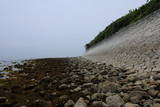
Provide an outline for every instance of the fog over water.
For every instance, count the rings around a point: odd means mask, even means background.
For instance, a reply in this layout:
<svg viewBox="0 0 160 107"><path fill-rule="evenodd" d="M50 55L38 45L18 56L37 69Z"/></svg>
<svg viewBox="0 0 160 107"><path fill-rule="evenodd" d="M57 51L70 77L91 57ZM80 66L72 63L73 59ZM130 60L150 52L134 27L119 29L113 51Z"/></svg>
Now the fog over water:
<svg viewBox="0 0 160 107"><path fill-rule="evenodd" d="M0 0L0 60L7 60L20 59L33 58L56 57L60 57L79 56L84 53L85 49L84 50L84 45L94 38L97 34L101 31L109 24L116 19L126 14L129 10L140 6L146 2L146 0L113 0L109 1L105 0L71 0Z"/></svg>

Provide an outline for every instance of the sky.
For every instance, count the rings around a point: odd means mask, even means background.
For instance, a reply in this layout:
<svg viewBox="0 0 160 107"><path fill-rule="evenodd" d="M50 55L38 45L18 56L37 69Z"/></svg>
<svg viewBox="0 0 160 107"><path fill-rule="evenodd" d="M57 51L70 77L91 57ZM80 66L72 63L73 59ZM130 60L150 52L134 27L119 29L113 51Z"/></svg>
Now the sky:
<svg viewBox="0 0 160 107"><path fill-rule="evenodd" d="M85 44L89 42L101 31L109 24L118 18L126 14L130 10L136 8L140 6L146 2L146 0L0 0L0 60L17 59L39 58L56 57L71 57L78 56L82 55L85 51Z"/></svg>

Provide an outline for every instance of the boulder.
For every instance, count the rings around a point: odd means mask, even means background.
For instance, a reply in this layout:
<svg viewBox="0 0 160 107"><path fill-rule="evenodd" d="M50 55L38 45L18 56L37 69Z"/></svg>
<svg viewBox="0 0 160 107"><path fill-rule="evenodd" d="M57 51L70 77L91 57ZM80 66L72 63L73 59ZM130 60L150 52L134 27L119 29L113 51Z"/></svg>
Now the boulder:
<svg viewBox="0 0 160 107"><path fill-rule="evenodd" d="M158 103L155 104L154 103L152 107L160 107L160 104Z"/></svg>
<svg viewBox="0 0 160 107"><path fill-rule="evenodd" d="M145 98L145 99L149 97L147 93L143 91L132 91L129 93L130 101L133 103L138 103L143 99L141 98Z"/></svg>
<svg viewBox="0 0 160 107"><path fill-rule="evenodd" d="M59 89L63 90L64 89L68 88L68 85L64 84L63 84L59 86Z"/></svg>
<svg viewBox="0 0 160 107"><path fill-rule="evenodd" d="M108 81L104 81L106 82L99 83L98 88L99 88L99 92L105 93L110 92L114 92L118 91L119 85L117 83Z"/></svg>
<svg viewBox="0 0 160 107"><path fill-rule="evenodd" d="M151 90L148 90L148 94L152 96L153 97L155 97L158 93L159 91L153 89L149 89Z"/></svg>
<svg viewBox="0 0 160 107"><path fill-rule="evenodd" d="M87 107L87 104L85 100L83 99L85 98L79 98L79 99L74 106L75 107Z"/></svg>
<svg viewBox="0 0 160 107"><path fill-rule="evenodd" d="M106 98L106 104L110 106L108 107L122 107L124 104L124 102L122 98L118 95L113 95L115 96L110 96Z"/></svg>
<svg viewBox="0 0 160 107"><path fill-rule="evenodd" d="M126 103L124 107L140 107L138 104L128 103Z"/></svg>
<svg viewBox="0 0 160 107"><path fill-rule="evenodd" d="M92 102L93 101L98 100L102 100L107 96L103 93L94 93L91 97Z"/></svg>
<svg viewBox="0 0 160 107"><path fill-rule="evenodd" d="M74 106L74 102L72 100L68 100L64 105L64 107L73 107Z"/></svg>
<svg viewBox="0 0 160 107"><path fill-rule="evenodd" d="M108 105L101 101L95 101L92 103L92 107L110 107Z"/></svg>

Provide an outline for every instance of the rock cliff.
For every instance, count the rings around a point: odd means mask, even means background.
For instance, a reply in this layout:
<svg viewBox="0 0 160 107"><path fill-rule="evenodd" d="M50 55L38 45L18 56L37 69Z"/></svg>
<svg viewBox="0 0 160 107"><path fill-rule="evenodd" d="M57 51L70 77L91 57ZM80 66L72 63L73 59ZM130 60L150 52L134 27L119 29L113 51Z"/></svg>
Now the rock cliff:
<svg viewBox="0 0 160 107"><path fill-rule="evenodd" d="M105 40L100 44L99 44L95 47L87 51L83 56L94 61L98 61L108 63L106 64L111 64L115 66L122 67L122 66L126 68L131 69L145 71L158 71L160 68L160 19L160 10L158 10L146 17L133 24L130 25L122 29L115 34L110 38L106 40Z"/></svg>

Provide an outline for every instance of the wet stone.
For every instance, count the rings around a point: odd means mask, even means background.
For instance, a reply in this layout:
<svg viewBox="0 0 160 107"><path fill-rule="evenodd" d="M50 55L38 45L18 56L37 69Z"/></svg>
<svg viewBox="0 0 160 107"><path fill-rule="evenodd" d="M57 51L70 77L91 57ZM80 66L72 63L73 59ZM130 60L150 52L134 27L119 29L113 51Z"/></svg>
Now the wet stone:
<svg viewBox="0 0 160 107"><path fill-rule="evenodd" d="M96 101L100 101L106 98L106 95L103 93L94 93L91 97L92 102L93 101L98 100Z"/></svg>
<svg viewBox="0 0 160 107"><path fill-rule="evenodd" d="M138 104L128 103L126 103L124 107L140 107Z"/></svg>
<svg viewBox="0 0 160 107"><path fill-rule="evenodd" d="M155 105L154 103L152 107L160 107L160 103L156 103Z"/></svg>
<svg viewBox="0 0 160 107"><path fill-rule="evenodd" d="M138 103L144 98L148 99L147 98L149 97L147 93L143 91L132 91L131 93L130 91L129 98L130 96L130 101L133 103Z"/></svg>
<svg viewBox="0 0 160 107"><path fill-rule="evenodd" d="M83 99L85 98L79 98L79 99L74 106L75 107L87 107L87 104L85 100Z"/></svg>
<svg viewBox="0 0 160 107"><path fill-rule="evenodd" d="M153 89L149 89L151 90L148 90L148 94L152 96L153 97L155 97L158 93L159 91Z"/></svg>
<svg viewBox="0 0 160 107"><path fill-rule="evenodd" d="M95 101L92 103L92 107L110 107L108 105L101 101Z"/></svg>
<svg viewBox="0 0 160 107"><path fill-rule="evenodd" d="M106 98L106 104L107 104L111 107L122 107L124 104L124 102L122 98L118 95L113 95L115 96L110 96Z"/></svg>
<svg viewBox="0 0 160 107"><path fill-rule="evenodd" d="M68 88L68 86L69 85L63 84L59 86L59 89L63 89L61 90Z"/></svg>
<svg viewBox="0 0 160 107"><path fill-rule="evenodd" d="M64 105L64 107L73 107L74 106L74 102L72 100L68 100Z"/></svg>

